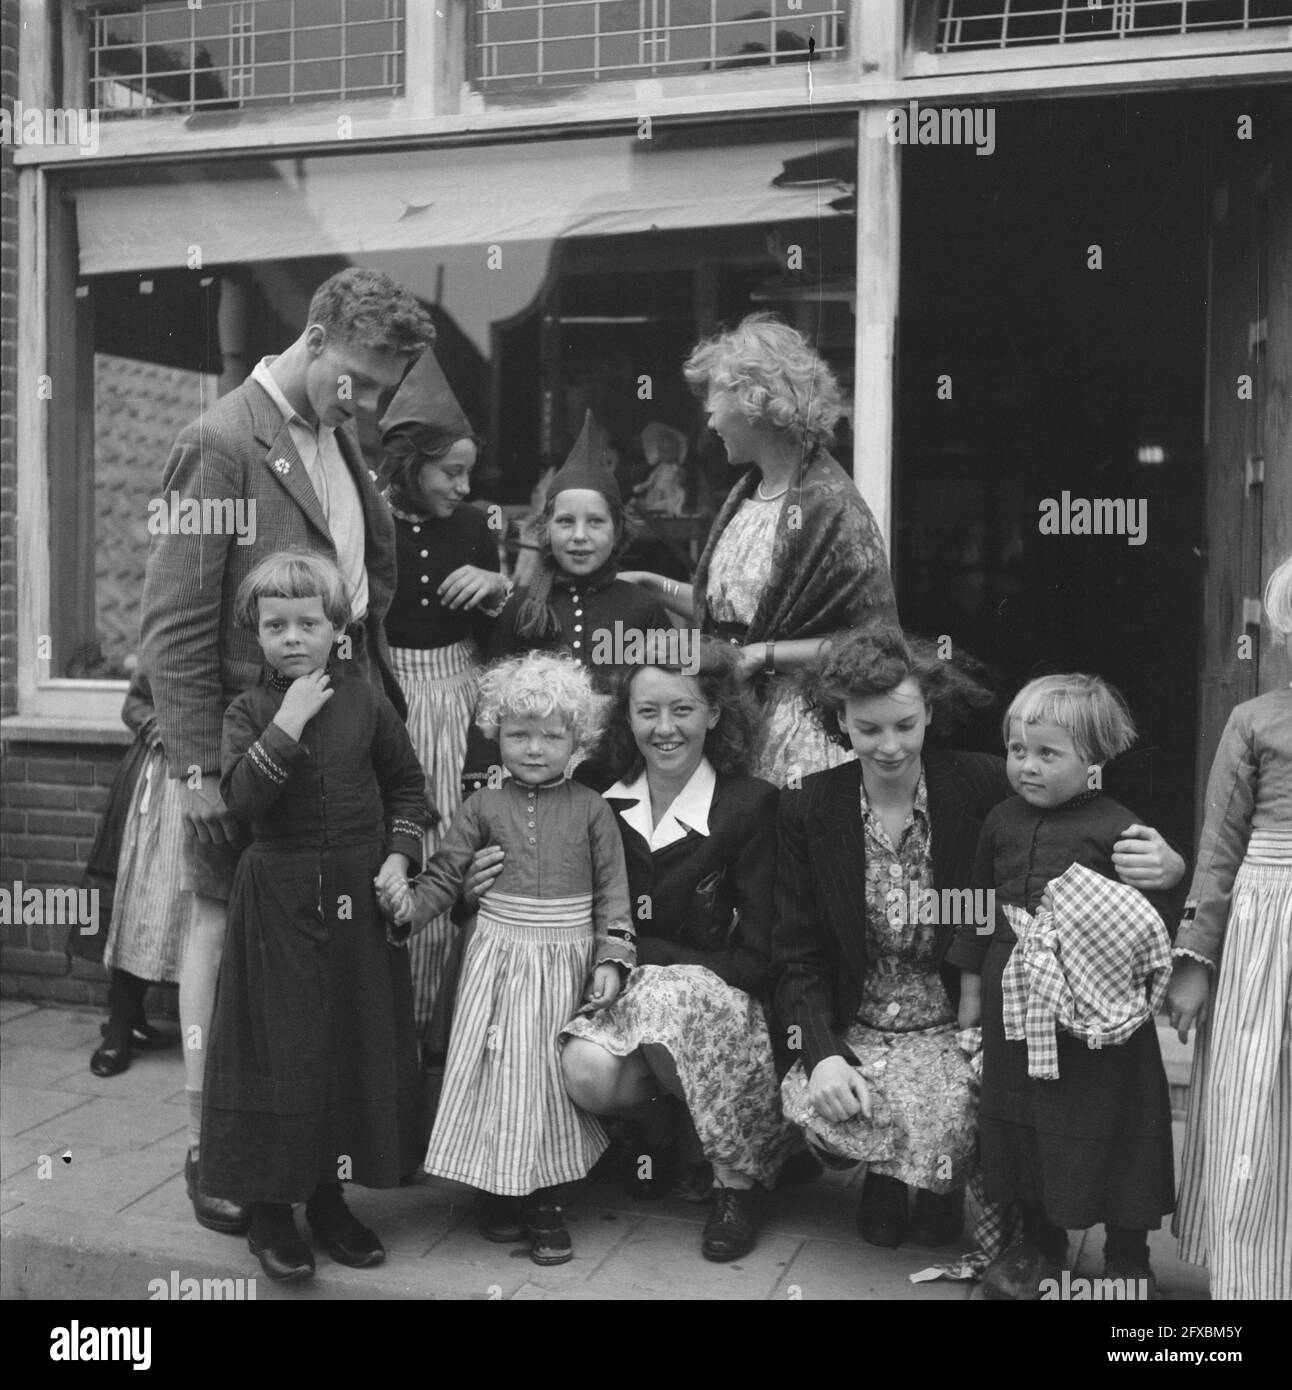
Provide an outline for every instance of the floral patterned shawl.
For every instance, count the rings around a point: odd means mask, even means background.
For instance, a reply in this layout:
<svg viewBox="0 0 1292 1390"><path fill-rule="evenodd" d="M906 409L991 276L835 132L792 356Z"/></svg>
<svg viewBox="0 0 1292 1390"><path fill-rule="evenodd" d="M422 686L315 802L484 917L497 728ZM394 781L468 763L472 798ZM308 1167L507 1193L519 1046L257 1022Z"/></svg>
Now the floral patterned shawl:
<svg viewBox="0 0 1292 1390"><path fill-rule="evenodd" d="M747 642L823 637L879 619L897 622L895 598L883 543L875 518L851 479L827 451L818 449L785 494L778 520L770 575L747 632ZM714 631L706 590L712 556L722 532L762 477L759 468L750 468L732 488L715 519L694 576L696 624L705 632Z"/></svg>

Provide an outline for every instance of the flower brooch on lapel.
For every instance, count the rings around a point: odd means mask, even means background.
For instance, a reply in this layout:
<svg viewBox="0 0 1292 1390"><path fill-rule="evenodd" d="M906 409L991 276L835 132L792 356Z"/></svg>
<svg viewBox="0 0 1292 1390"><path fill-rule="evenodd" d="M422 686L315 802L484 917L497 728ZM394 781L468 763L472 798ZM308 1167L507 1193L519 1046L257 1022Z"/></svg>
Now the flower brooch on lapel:
<svg viewBox="0 0 1292 1390"><path fill-rule="evenodd" d="M291 466L290 461L283 457L279 457L273 461L272 466L275 471L281 476L286 476L290 470Z"/></svg>

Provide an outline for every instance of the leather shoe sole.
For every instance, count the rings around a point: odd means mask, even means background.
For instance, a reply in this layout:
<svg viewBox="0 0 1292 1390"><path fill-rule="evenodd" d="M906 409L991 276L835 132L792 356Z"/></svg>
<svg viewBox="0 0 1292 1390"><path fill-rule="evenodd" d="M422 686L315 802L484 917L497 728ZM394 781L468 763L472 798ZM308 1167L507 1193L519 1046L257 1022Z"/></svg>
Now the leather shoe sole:
<svg viewBox="0 0 1292 1390"><path fill-rule="evenodd" d="M93 1053L90 1062L90 1069L94 1075L104 1078L115 1076L127 1070L133 1057L131 1047L118 1048L109 1046L105 1043Z"/></svg>
<svg viewBox="0 0 1292 1390"><path fill-rule="evenodd" d="M565 1263L573 1259L572 1240L560 1211L541 1209L526 1217L525 1224L526 1234L530 1242L530 1258L536 1265L551 1266Z"/></svg>
<svg viewBox="0 0 1292 1390"><path fill-rule="evenodd" d="M266 1276L277 1282L286 1282L304 1279L313 1275L315 1268L314 1256L302 1240L286 1247L270 1245L260 1246L249 1234L248 1245L250 1252L257 1257Z"/></svg>
<svg viewBox="0 0 1292 1390"><path fill-rule="evenodd" d="M250 1211L249 1206L218 1198L210 1197L199 1191L199 1165L190 1152L186 1157L184 1174L188 1196L192 1203L196 1220L203 1227L222 1234L245 1235L250 1229Z"/></svg>
<svg viewBox="0 0 1292 1390"><path fill-rule="evenodd" d="M335 1262L353 1268L368 1268L377 1266L384 1262L386 1252L376 1234L356 1221L355 1228L344 1237L330 1233L324 1225L318 1224L307 1216L310 1228L315 1237Z"/></svg>

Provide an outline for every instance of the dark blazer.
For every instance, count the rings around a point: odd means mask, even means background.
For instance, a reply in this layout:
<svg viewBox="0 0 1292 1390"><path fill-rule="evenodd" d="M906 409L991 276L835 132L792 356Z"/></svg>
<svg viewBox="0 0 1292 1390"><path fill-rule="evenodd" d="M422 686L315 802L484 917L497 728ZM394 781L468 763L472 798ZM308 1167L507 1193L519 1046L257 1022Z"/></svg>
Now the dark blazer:
<svg viewBox="0 0 1292 1390"><path fill-rule="evenodd" d="M142 664L150 675L160 731L172 777L186 776L191 766L218 773L224 709L239 693L256 685L264 658L254 634L234 627L233 604L240 583L260 561L276 551L295 548L337 557L327 522L281 411L262 387L250 377L178 434L161 480L161 495L168 500L173 491L185 498L242 499L255 502L254 540L244 546L232 535L154 534L146 568L141 618ZM396 573L394 522L365 467L352 424L337 431L339 447L356 485L364 515L369 602L363 643L397 712L404 714L403 698L389 672L382 623L394 592Z"/></svg>
<svg viewBox="0 0 1292 1390"><path fill-rule="evenodd" d="M782 791L779 804L775 926L773 936L774 1042L782 1059L800 1056L808 1076L820 1061L832 1055L852 1056L842 1041L860 1006L867 966L864 845L860 806L860 764L854 761L804 778L801 791ZM992 755L927 749L923 756L932 838L934 888L968 888L982 822L993 807L1011 794L1003 759ZM958 972L944 967L942 976L954 1003L958 998ZM954 928L938 927L938 960L950 945Z"/></svg>
<svg viewBox="0 0 1292 1390"><path fill-rule="evenodd" d="M775 878L777 791L772 784L751 776L718 774L708 819L709 835L690 831L685 838L652 853L644 838L624 822L617 812L633 803L608 797L623 838L640 965L703 965L733 986L762 999L768 994L773 892ZM594 764L586 763L576 769L575 778L603 790L613 780Z"/></svg>

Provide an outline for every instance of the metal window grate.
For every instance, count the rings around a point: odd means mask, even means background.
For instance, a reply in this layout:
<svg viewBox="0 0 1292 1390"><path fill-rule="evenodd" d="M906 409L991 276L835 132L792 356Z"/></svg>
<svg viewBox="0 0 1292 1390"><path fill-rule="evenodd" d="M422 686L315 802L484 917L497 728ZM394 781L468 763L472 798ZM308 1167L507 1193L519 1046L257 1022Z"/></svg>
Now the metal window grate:
<svg viewBox="0 0 1292 1390"><path fill-rule="evenodd" d="M1292 0L942 0L937 28L937 51L945 53L969 49L1022 47L1026 45L1169 36L1229 30L1247 30L1292 22Z"/></svg>
<svg viewBox="0 0 1292 1390"><path fill-rule="evenodd" d="M193 8L184 0L164 0L160 3L93 4L89 7L91 103L104 115L136 115L235 109L316 101L400 95L404 84L404 0L204 0Z"/></svg>
<svg viewBox="0 0 1292 1390"><path fill-rule="evenodd" d="M845 51L845 0L471 0L473 20L473 77L476 85L489 91L540 86L569 86L601 81L717 71L741 67L772 66L838 56Z"/></svg>

